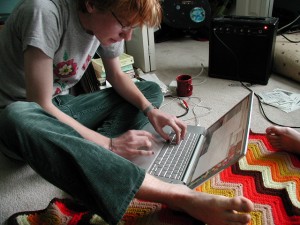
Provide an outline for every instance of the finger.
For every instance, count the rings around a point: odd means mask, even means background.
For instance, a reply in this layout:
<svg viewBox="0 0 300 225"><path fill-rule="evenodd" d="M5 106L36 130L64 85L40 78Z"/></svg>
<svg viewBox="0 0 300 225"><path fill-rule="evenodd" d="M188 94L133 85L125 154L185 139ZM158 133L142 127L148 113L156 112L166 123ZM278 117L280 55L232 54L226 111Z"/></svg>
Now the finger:
<svg viewBox="0 0 300 225"><path fill-rule="evenodd" d="M148 150L152 148L152 144L154 141L154 139L144 138L144 139L139 141L134 148L134 149L143 150Z"/></svg>
<svg viewBox="0 0 300 225"><path fill-rule="evenodd" d="M159 127L156 131L164 140L169 141L170 141L170 137L168 133L165 133L163 129Z"/></svg>
<svg viewBox="0 0 300 225"><path fill-rule="evenodd" d="M151 133L147 131L143 130L134 130L136 136L142 137L146 137L152 140L153 139L155 139L154 135Z"/></svg>
<svg viewBox="0 0 300 225"><path fill-rule="evenodd" d="M148 156L155 154L154 153L154 151L150 150L133 150L133 154L135 155Z"/></svg>
<svg viewBox="0 0 300 225"><path fill-rule="evenodd" d="M185 138L187 131L187 125L184 123L180 121L181 122L177 125L180 127L181 131L181 139L183 140Z"/></svg>
<svg viewBox="0 0 300 225"><path fill-rule="evenodd" d="M178 143L185 138L187 131L187 126L184 122L179 119L176 122L176 124L180 133L177 133L177 143Z"/></svg>
<svg viewBox="0 0 300 225"><path fill-rule="evenodd" d="M126 136L124 135L125 138L124 138L129 146L129 148L136 148L140 146L149 146L149 144L145 145L142 145L146 143L146 142L150 142L154 140L155 140L155 135L147 131L141 130L131 130L126 133Z"/></svg>
<svg viewBox="0 0 300 225"><path fill-rule="evenodd" d="M126 155L127 154L131 156L141 155L142 156L149 156L154 154L154 151L150 150L137 150L134 149L126 151Z"/></svg>
<svg viewBox="0 0 300 225"><path fill-rule="evenodd" d="M174 120L174 122L171 126L176 135L176 142L178 145L183 138L184 138L185 134L181 127L177 125L181 125L179 124L178 123L178 122ZM183 131L183 135L182 133Z"/></svg>
<svg viewBox="0 0 300 225"><path fill-rule="evenodd" d="M133 139L129 142L127 142L127 146L126 147L122 147L123 151L130 154L136 154L136 151L142 151L142 150L146 151L150 151L152 148L154 142L156 141L154 135L153 136L150 132L147 136L141 135L135 135L135 138Z"/></svg>

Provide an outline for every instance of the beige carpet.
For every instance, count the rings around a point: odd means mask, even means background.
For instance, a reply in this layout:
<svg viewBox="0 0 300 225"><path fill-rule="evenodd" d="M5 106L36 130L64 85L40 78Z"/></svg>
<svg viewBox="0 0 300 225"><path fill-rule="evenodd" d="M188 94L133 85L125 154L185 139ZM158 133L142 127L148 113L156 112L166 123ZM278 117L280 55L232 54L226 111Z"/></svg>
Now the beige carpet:
<svg viewBox="0 0 300 225"><path fill-rule="evenodd" d="M211 108L210 112L205 108L196 107L195 112L199 117L199 122L201 126L208 127L248 93L248 91L240 86L238 82L234 81L211 78L207 77L208 55L208 42L201 42L188 39L172 41L156 44L157 69L155 72L162 81L168 84L179 74L189 74L194 76L194 93L191 100L196 104L201 100L200 106ZM60 197L65 195L62 192L51 185L37 175L32 169L25 165L17 162L10 161L0 154L0 224L3 224L5 219L14 213L21 211L36 210L45 208L53 197ZM270 91L276 88L280 88L295 92L300 92L300 84L277 75L272 75L267 86L258 85L251 87L255 92ZM300 111L298 110L291 113L285 113L273 107L268 107L264 106L266 113L270 118L278 123L286 125L300 126ZM260 112L255 98L252 119L251 129L255 132L263 132L270 123L266 121ZM177 115L184 112L176 100L164 106L162 109L173 113ZM193 118L192 110L188 115L182 118L191 124L196 122ZM201 63L205 68L201 76L195 77L201 70Z"/></svg>
<svg viewBox="0 0 300 225"><path fill-rule="evenodd" d="M155 73L165 84L169 84L173 80L180 74L188 74L194 77L194 88L192 97L200 99L201 99L201 105L213 109L210 113L206 114L207 110L203 109L198 115L205 115L199 118L200 124L205 127L209 126L246 95L249 92L236 81L207 77L208 57L208 42L203 42L187 39L175 40L156 44L157 69ZM267 85L254 85L250 87L256 94L264 91L270 91L279 88L297 93L300 93L300 83L279 75L272 74ZM273 121L286 126L296 126L300 127L300 110L289 113L284 112L276 108L270 106L264 105L266 115ZM251 129L255 132L264 132L266 127L271 124L262 115L259 109L257 100L255 97L252 118ZM183 109L174 102L172 105L172 110L167 109L168 104L165 111L172 112L177 115L181 114ZM191 113L182 119L188 119L194 117ZM201 69L201 63L204 67L204 72L199 76ZM189 120L189 124L194 122Z"/></svg>

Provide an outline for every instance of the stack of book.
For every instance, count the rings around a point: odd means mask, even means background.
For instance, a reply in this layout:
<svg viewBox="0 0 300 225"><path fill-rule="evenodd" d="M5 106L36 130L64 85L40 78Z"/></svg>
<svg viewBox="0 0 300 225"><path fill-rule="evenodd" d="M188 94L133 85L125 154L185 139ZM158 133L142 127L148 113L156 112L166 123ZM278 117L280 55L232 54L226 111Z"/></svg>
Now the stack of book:
<svg viewBox="0 0 300 225"><path fill-rule="evenodd" d="M122 71L127 74L130 78L134 78L135 76L135 72L133 66L134 60L133 56L124 53L119 56L119 58L120 62ZM94 68L96 76L100 84L100 86L106 86L106 74L101 57L97 59L92 59L92 64Z"/></svg>

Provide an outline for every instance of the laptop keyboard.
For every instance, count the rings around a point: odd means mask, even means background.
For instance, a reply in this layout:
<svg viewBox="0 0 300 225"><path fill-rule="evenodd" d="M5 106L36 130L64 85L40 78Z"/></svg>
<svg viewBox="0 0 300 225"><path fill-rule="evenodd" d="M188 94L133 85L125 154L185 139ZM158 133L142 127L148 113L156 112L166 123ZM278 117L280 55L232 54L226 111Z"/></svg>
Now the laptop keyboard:
<svg viewBox="0 0 300 225"><path fill-rule="evenodd" d="M186 167L189 162L195 147L200 136L200 134L187 133L186 138L179 143L181 144L176 145L176 134L171 134L170 138L171 142L165 144L149 170L149 173L156 176L174 179L179 180L183 177Z"/></svg>

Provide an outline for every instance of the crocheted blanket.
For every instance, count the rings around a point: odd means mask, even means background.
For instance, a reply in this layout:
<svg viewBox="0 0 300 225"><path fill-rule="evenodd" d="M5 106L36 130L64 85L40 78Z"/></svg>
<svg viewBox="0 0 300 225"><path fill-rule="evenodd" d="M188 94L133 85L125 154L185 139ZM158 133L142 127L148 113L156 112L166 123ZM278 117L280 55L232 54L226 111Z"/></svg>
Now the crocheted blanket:
<svg viewBox="0 0 300 225"><path fill-rule="evenodd" d="M264 134L257 134L251 133L249 139L248 151L246 157L242 158L239 162L215 176L211 179L197 188L198 191L231 197L242 195L252 200L255 205L255 209L251 214L252 218L250 224L255 225L300 225L300 159L298 156L284 152L277 151L270 146ZM35 225L40 224L63 225L78 225L83 224L106 225L100 216L91 213L81 204L70 199L53 199L45 210L18 213L10 217L8 225ZM197 221L185 214L172 211L166 206L162 204L142 201L135 198L131 203L127 211L119 225L189 225L204 224Z"/></svg>

